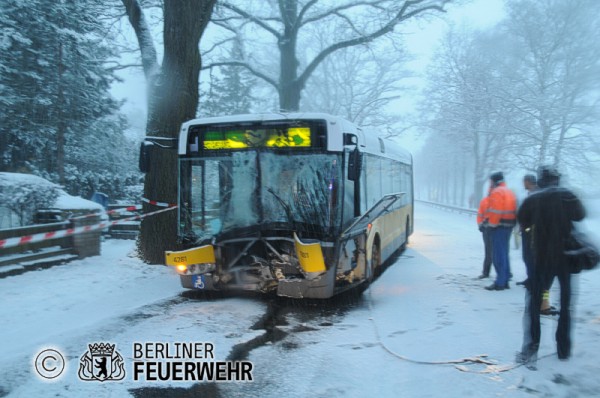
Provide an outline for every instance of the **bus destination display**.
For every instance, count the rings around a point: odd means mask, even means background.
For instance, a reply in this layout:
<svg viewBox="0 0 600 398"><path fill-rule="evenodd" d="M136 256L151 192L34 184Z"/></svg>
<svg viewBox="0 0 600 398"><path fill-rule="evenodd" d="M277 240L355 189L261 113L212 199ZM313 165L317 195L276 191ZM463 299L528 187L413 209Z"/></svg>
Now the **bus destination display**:
<svg viewBox="0 0 600 398"><path fill-rule="evenodd" d="M203 149L207 150L236 149L266 147L271 147L275 148L282 147L311 147L311 131L309 127L286 127L288 128L258 129L240 129L232 130L208 131L204 133Z"/></svg>

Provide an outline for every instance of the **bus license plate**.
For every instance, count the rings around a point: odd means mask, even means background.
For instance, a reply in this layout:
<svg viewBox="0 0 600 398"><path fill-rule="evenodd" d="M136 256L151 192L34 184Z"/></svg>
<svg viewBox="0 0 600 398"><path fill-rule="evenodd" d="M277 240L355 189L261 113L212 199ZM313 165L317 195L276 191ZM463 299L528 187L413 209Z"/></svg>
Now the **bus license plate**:
<svg viewBox="0 0 600 398"><path fill-rule="evenodd" d="M193 275L192 278L193 287L197 289L204 289L205 287L205 280L204 275Z"/></svg>

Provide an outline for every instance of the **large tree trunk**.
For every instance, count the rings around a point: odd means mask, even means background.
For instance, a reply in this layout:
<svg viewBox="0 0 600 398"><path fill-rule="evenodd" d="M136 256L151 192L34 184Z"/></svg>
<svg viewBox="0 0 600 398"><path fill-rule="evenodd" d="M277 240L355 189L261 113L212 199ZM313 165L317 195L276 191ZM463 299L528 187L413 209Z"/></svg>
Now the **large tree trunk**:
<svg viewBox="0 0 600 398"><path fill-rule="evenodd" d="M152 136L177 138L180 127L184 121L194 118L198 103L198 85L201 60L199 49L199 41L210 19L216 0L164 0L164 59L159 73L155 75L152 57L153 48L147 45L148 36L144 34L146 26L138 3L134 0L123 0L140 44L149 91L148 96L148 112L147 135ZM164 251L176 249L177 223L175 210L144 218L138 243L140 253L145 261L152 263L164 263ZM151 201L164 202L173 204L177 203L177 156L176 149L162 149L154 148L151 169L146 175L144 193L145 197ZM149 204L145 204L144 213L161 209ZM146 59L144 51L151 56Z"/></svg>
<svg viewBox="0 0 600 398"><path fill-rule="evenodd" d="M280 110L284 112L289 112L298 111L300 107L300 100L303 84L298 79L298 72L299 64L296 53L297 37L298 33L296 24L297 20L297 11L298 5L297 0L279 2L282 19L284 23L284 33L280 38L278 44L280 55L280 75L279 88Z"/></svg>
<svg viewBox="0 0 600 398"><path fill-rule="evenodd" d="M300 107L301 92L303 88L303 82L299 81L297 73L299 63L296 56L296 35L289 34L286 27L286 34L279 44L280 54L280 75L279 90L280 110L283 112L291 112L298 111Z"/></svg>

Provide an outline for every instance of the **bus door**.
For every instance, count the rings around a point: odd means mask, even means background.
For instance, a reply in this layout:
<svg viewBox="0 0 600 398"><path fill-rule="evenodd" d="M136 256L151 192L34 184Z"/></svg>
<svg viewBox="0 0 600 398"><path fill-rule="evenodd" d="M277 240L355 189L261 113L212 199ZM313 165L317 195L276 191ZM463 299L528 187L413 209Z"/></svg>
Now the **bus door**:
<svg viewBox="0 0 600 398"><path fill-rule="evenodd" d="M393 209L393 205L402 199L405 194L405 192L385 195L370 209L347 228L340 236L337 247L340 247L340 252L338 266L338 279L340 279L342 274L354 278L371 280L375 271L367 268L367 264L369 259L365 256L368 243L372 245L374 240L369 239L370 224L375 220Z"/></svg>

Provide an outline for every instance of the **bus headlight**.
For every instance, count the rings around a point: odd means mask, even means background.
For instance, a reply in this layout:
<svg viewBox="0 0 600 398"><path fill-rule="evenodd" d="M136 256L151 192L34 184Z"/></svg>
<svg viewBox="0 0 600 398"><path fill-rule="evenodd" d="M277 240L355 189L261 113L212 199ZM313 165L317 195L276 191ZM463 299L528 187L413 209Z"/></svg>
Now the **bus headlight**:
<svg viewBox="0 0 600 398"><path fill-rule="evenodd" d="M188 267L186 265L182 264L178 265L177 264L176 268L179 273L186 273Z"/></svg>
<svg viewBox="0 0 600 398"><path fill-rule="evenodd" d="M180 264L176 266L178 273L183 274L191 275L198 274L203 274L211 272L216 269L216 265L213 263L204 263L200 264L189 264L191 265Z"/></svg>

